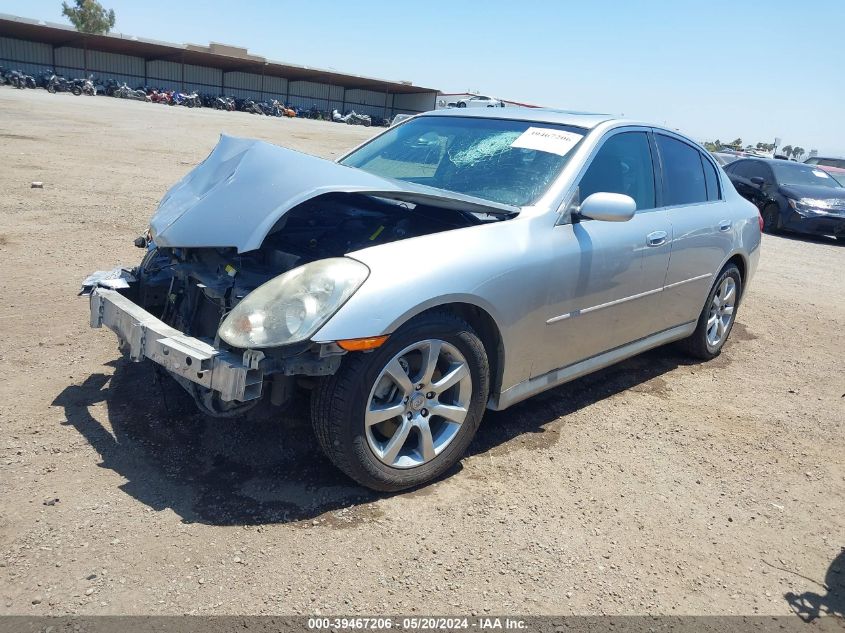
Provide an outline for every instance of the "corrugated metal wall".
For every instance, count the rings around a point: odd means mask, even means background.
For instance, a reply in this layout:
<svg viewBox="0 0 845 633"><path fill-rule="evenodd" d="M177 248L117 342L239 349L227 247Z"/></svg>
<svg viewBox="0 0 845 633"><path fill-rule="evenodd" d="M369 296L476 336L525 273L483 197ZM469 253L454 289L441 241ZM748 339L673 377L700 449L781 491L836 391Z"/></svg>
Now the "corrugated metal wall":
<svg viewBox="0 0 845 633"><path fill-rule="evenodd" d="M270 77L264 76L264 94L266 98L279 100L281 102L287 101L288 83L289 83L287 79L276 77Z"/></svg>
<svg viewBox="0 0 845 633"><path fill-rule="evenodd" d="M147 85L154 88L164 90L179 90L181 87L182 67L180 63L169 61L155 60L147 62Z"/></svg>
<svg viewBox="0 0 845 633"><path fill-rule="evenodd" d="M414 113L434 108L435 93L395 95L379 91L360 89L345 90L342 86L306 81L289 81L284 78L265 76L256 73L236 72L225 73L220 69L160 60L145 62L144 58L90 50L74 47L60 47L55 49L55 71L68 77L81 77L88 73L102 80L115 79L132 87L146 85L151 87L173 90L195 91L201 94L225 94L242 98L261 99L275 99L307 110L315 106L320 110L353 110L379 117L391 116L397 112ZM0 65L21 70L34 75L52 67L54 51L49 44L0 37Z"/></svg>
<svg viewBox="0 0 845 633"><path fill-rule="evenodd" d="M413 93L409 94L398 94L394 95L392 106L396 113L404 113L413 114L435 109L437 96L433 93Z"/></svg>
<svg viewBox="0 0 845 633"><path fill-rule="evenodd" d="M194 91L201 93L219 94L222 86L222 80L223 72L218 69L184 64L184 90L189 92Z"/></svg>
<svg viewBox="0 0 845 633"><path fill-rule="evenodd" d="M20 70L32 75L39 74L45 70L52 67L52 47L47 44L0 37L0 66Z"/></svg>

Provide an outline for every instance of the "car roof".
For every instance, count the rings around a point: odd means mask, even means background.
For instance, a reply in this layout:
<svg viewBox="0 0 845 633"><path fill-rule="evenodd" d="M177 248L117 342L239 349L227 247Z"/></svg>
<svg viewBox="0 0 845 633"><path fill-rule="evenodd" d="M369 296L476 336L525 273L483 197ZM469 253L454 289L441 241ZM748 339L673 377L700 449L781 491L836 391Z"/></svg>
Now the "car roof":
<svg viewBox="0 0 845 633"><path fill-rule="evenodd" d="M791 160L766 158L754 156L742 156L735 162L737 163L741 161L755 161L770 164L784 164L797 165L805 167L817 167L813 165L808 165L802 162L793 161Z"/></svg>
<svg viewBox="0 0 845 633"><path fill-rule="evenodd" d="M482 118L491 118L550 123L574 126L588 129L592 129L602 123L620 118L615 115L540 108L493 108L473 110L462 108L460 109L444 109L424 113L419 116L452 116Z"/></svg>

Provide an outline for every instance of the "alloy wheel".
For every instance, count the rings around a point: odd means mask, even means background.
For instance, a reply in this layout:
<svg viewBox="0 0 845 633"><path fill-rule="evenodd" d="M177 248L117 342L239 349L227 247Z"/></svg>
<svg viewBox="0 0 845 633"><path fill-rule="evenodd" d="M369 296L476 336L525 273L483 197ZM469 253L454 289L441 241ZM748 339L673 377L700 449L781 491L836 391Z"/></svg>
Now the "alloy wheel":
<svg viewBox="0 0 845 633"><path fill-rule="evenodd" d="M398 353L385 365L375 382L368 399L364 419L367 442L376 457L387 466L400 469L414 468L429 462L446 449L458 434L468 412L473 388L468 361L454 345L438 339L429 339L415 343Z"/></svg>
<svg viewBox="0 0 845 633"><path fill-rule="evenodd" d="M717 348L724 342L734 316L737 294L736 290L737 284L733 277L727 276L722 281L713 297L710 307L707 324L707 342L712 348Z"/></svg>

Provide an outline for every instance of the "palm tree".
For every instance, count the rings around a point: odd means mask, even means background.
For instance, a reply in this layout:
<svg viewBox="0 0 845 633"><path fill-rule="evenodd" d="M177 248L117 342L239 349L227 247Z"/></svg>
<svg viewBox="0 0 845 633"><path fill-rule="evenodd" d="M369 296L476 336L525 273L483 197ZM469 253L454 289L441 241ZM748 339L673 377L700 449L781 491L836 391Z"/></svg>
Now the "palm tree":
<svg viewBox="0 0 845 633"><path fill-rule="evenodd" d="M781 150L782 154L786 156L786 157L790 157L792 154L793 149L791 145L785 145Z"/></svg>
<svg viewBox="0 0 845 633"><path fill-rule="evenodd" d="M803 148L796 146L797 147L793 148L792 153L793 158L799 158L804 155L805 151L804 148Z"/></svg>

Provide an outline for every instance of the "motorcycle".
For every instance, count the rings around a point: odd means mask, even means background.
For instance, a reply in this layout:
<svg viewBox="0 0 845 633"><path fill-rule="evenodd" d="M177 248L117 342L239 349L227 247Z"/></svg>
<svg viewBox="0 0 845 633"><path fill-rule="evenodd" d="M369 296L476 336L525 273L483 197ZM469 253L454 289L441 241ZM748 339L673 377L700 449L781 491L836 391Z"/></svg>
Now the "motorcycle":
<svg viewBox="0 0 845 633"><path fill-rule="evenodd" d="M257 103L250 99L245 99L242 103L241 107L242 111L247 112L253 114L257 114L264 115L265 113L263 109Z"/></svg>
<svg viewBox="0 0 845 633"><path fill-rule="evenodd" d="M115 92L121 85L114 79L109 79L101 86L97 86L97 90L98 94L104 94L111 97L115 96Z"/></svg>
<svg viewBox="0 0 845 633"><path fill-rule="evenodd" d="M89 96L95 96L97 93L97 91L93 81L93 75L91 75L86 79L74 79L73 82L75 85L79 86L83 94Z"/></svg>
<svg viewBox="0 0 845 633"><path fill-rule="evenodd" d="M175 93L174 98L174 103L177 105L182 105L190 108L201 107L201 101L196 92L188 94L184 93Z"/></svg>
<svg viewBox="0 0 845 633"><path fill-rule="evenodd" d="M362 125L369 128L372 124L372 118L368 115L357 114L354 110L342 116L336 108L332 113L332 119L334 122L345 123L349 125Z"/></svg>
<svg viewBox="0 0 845 633"><path fill-rule="evenodd" d="M283 115L282 108L277 100L273 100L270 102L261 102L255 104L255 108L261 112L259 113L269 116L275 116L279 117Z"/></svg>
<svg viewBox="0 0 845 633"><path fill-rule="evenodd" d="M82 87L73 81L69 80L64 77L52 74L47 83L46 88L49 93L54 94L58 92L71 92L73 95L78 96L82 94Z"/></svg>
<svg viewBox="0 0 845 633"><path fill-rule="evenodd" d="M6 70L3 74L4 82L19 89L28 88L35 88L36 86L35 79L31 76L24 73L18 70Z"/></svg>
<svg viewBox="0 0 845 633"><path fill-rule="evenodd" d="M149 95L151 102L155 103L166 104L171 104L172 100L172 94L164 91L152 90Z"/></svg>
<svg viewBox="0 0 845 633"><path fill-rule="evenodd" d="M230 97L219 96L214 98L209 102L209 107L219 110L233 111L235 108L235 104L234 100Z"/></svg>
<svg viewBox="0 0 845 633"><path fill-rule="evenodd" d="M114 89L112 96L119 98L143 101L149 101L148 95L141 89L134 90L128 87L128 86L125 82Z"/></svg>

